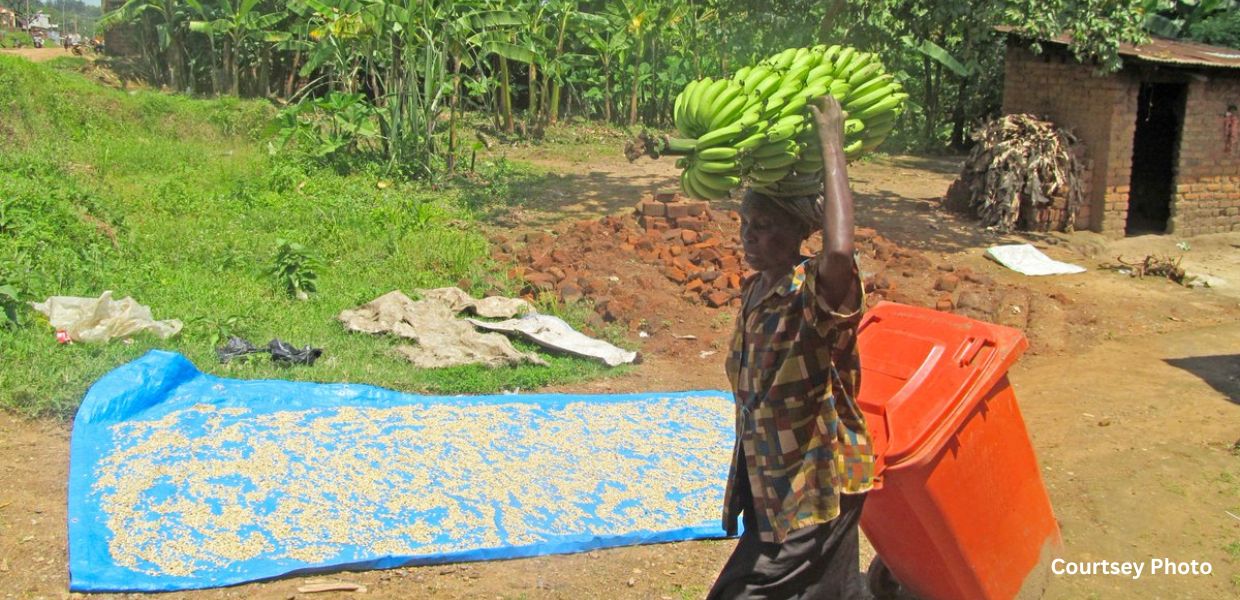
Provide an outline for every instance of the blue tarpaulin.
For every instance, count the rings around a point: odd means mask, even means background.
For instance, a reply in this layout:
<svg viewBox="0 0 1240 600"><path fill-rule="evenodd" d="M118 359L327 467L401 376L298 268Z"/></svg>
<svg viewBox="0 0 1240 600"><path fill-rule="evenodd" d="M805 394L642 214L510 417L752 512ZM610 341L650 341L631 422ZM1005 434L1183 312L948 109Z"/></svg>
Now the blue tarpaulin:
<svg viewBox="0 0 1240 600"><path fill-rule="evenodd" d="M410 395L365 385L233 380L205 375L179 354L154 351L105 375L88 392L73 424L69 491L70 588L76 591L167 591L229 585L295 573L521 557L627 545L723 537L719 516L733 438L732 406L729 393L717 391L610 395L515 395L448 397Z"/></svg>

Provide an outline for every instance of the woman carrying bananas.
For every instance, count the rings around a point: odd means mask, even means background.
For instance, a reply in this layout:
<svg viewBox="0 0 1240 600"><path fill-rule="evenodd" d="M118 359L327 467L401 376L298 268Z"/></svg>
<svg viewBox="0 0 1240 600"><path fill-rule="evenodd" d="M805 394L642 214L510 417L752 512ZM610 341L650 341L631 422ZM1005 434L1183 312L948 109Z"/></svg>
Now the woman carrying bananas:
<svg viewBox="0 0 1240 600"><path fill-rule="evenodd" d="M743 285L742 305L726 366L736 399L737 439L725 496L724 527L734 535L738 516L743 515L744 532L710 592L708 599L782 598L827 599L864 597L859 569L858 524L866 492L871 488L874 459L871 441L855 399L860 377L855 335L864 305L863 290L854 256L852 195L848 186L843 145L843 111L833 96L825 95L811 109L824 154L824 194L810 197L770 198L748 189L743 200L741 234L747 262L756 272ZM818 228L823 231L823 251L811 258L800 255L801 243Z"/></svg>

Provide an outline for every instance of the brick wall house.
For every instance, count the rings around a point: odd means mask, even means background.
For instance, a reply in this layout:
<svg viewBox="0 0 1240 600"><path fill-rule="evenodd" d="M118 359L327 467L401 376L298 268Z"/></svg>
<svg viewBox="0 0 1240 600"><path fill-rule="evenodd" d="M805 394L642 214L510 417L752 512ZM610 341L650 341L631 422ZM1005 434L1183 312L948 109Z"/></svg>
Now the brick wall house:
<svg viewBox="0 0 1240 600"><path fill-rule="evenodd" d="M139 47L138 32L135 26L125 23L110 27L103 34L105 49L105 53L110 56L127 57L140 55L142 51ZM118 8L124 4L124 0L101 0L101 10L104 15Z"/></svg>
<svg viewBox="0 0 1240 600"><path fill-rule="evenodd" d="M1078 63L1067 50L1066 39L1040 41L1042 54L1034 54L1026 40L1012 33L1007 44L1003 101L1003 114L1033 113L1074 131L1086 145L1089 180L1085 203L1077 217L1077 226L1115 237L1144 233L1171 233L1184 236L1240 230L1240 101L1240 50L1158 39L1144 46L1121 46L1124 68L1112 74L1095 75L1094 65Z"/></svg>

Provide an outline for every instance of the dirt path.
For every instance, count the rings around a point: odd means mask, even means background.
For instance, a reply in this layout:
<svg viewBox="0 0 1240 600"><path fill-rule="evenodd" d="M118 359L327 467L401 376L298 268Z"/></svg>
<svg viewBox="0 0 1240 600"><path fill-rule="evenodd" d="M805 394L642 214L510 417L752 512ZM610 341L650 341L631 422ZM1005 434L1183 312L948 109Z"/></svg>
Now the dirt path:
<svg viewBox="0 0 1240 600"><path fill-rule="evenodd" d="M984 246L1007 238L980 231L955 216L938 210L934 201L953 179L955 166L950 160L895 157L855 166L851 173L858 196L860 225L877 229L901 245L922 250L932 262L951 261L1020 291L997 306L1005 323L1028 326L1031 311L1044 325L1031 330L1035 351L1018 362L1011 375L1064 536L1066 560L1148 561L1152 558L1211 562L1212 576L1149 576L1136 580L1105 576L1055 576L1049 583L1047 598L1220 598L1240 594L1240 518L1240 482L1240 319L1240 304L1231 287L1191 290L1157 279L1138 280L1095 267L1117 255L1168 252L1176 240L1164 237L1106 242L1088 234L1028 237L1054 257L1092 267L1082 276L1028 279L981 258ZM337 574L333 578L366 584L369 598L700 598L732 548L728 541L670 544L509 561ZM0 415L0 577L2 598L57 598L67 595L65 490L69 425ZM673 185L674 168L669 160L626 164L609 156L555 157L533 149L512 157L540 161L560 172L550 190L508 217L529 228L625 210L643 193ZM558 389L562 391L599 392L726 387L719 350L729 331L729 312L686 304L669 319L675 328L692 327L699 339L658 344L643 365L628 374ZM1232 276L1240 234L1190 239L1194 267L1240 285L1240 272ZM344 598L350 594L300 595L295 590L305 579L293 578L259 584L173 595L178 598Z"/></svg>
<svg viewBox="0 0 1240 600"><path fill-rule="evenodd" d="M67 56L73 56L71 52L59 47L46 47L44 48L18 48L0 49L0 54L14 55L22 57L35 62L44 62L58 57Z"/></svg>

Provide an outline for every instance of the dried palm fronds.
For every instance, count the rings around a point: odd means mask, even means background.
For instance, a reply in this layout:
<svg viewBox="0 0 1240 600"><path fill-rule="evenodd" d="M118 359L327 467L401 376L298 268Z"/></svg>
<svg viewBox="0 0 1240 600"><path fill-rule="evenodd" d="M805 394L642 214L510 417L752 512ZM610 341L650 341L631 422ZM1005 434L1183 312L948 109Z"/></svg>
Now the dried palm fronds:
<svg viewBox="0 0 1240 600"><path fill-rule="evenodd" d="M1031 230L1073 230L1077 212L1084 199L1083 146L1072 133L1028 114L1012 114L993 120L972 135L976 143L949 195L951 207L969 212L981 219L982 225L1006 231L1016 228Z"/></svg>

